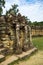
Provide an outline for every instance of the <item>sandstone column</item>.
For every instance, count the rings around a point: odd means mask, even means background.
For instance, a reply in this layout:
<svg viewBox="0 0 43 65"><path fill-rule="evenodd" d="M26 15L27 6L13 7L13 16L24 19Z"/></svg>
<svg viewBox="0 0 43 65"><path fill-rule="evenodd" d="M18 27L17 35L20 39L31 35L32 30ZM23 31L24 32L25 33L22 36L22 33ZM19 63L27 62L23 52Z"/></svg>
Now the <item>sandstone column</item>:
<svg viewBox="0 0 43 65"><path fill-rule="evenodd" d="M27 24L25 27L25 41L27 44L28 40L28 33Z"/></svg>
<svg viewBox="0 0 43 65"><path fill-rule="evenodd" d="M23 50L26 51L29 49L28 44L28 29L26 24L25 26L25 40Z"/></svg>
<svg viewBox="0 0 43 65"><path fill-rule="evenodd" d="M30 39L29 40L30 46L32 49L33 45L32 40L31 28L29 25L29 33Z"/></svg>
<svg viewBox="0 0 43 65"><path fill-rule="evenodd" d="M16 53L18 54L22 52L22 49L20 45L20 26L17 22L16 27L16 35L17 43L16 47L17 45L15 53Z"/></svg>

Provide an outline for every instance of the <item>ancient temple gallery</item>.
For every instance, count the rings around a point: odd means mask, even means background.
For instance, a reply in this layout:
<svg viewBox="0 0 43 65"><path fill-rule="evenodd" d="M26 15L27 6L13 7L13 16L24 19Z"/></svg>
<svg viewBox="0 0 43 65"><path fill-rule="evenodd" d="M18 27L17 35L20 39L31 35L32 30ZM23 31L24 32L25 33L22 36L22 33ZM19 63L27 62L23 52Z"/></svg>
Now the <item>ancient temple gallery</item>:
<svg viewBox="0 0 43 65"><path fill-rule="evenodd" d="M0 17L0 48L4 48L5 49L0 52L2 53L6 53L4 54L9 53L14 53L18 54L23 52L24 51L30 50L33 46L32 41L31 34L31 30L30 26L29 26L27 21L26 20L24 16L21 16L20 12L17 16L15 15L10 14L3 16Z"/></svg>

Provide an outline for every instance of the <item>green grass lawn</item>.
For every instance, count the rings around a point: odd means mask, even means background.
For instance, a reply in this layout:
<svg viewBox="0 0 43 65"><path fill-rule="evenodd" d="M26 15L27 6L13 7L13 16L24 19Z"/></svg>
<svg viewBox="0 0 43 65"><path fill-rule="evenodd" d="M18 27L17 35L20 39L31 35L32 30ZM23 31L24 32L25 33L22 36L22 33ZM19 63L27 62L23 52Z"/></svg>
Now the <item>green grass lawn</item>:
<svg viewBox="0 0 43 65"><path fill-rule="evenodd" d="M38 48L38 50L43 50L43 37L35 37L37 38L32 38L32 43L33 41L34 46Z"/></svg>

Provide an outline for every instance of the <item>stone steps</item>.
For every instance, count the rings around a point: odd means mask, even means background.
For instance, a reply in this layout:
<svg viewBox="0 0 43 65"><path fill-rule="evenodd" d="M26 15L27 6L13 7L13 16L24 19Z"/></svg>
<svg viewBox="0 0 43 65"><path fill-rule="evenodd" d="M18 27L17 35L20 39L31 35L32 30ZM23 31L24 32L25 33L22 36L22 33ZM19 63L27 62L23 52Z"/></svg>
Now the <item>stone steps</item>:
<svg viewBox="0 0 43 65"><path fill-rule="evenodd" d="M3 44L0 44L0 48L3 48Z"/></svg>
<svg viewBox="0 0 43 65"><path fill-rule="evenodd" d="M6 49L4 48L0 48L0 53Z"/></svg>
<svg viewBox="0 0 43 65"><path fill-rule="evenodd" d="M7 65L13 62L14 61L19 60L17 59L19 58L14 55L11 56L11 57L7 59L3 62L2 61L1 65Z"/></svg>
<svg viewBox="0 0 43 65"><path fill-rule="evenodd" d="M27 56L29 56L38 49L36 48L32 48L34 49L31 49L27 51L22 53L22 54L16 56L19 57L19 59L23 58Z"/></svg>
<svg viewBox="0 0 43 65"><path fill-rule="evenodd" d="M5 56L1 54L0 55L0 63L5 60Z"/></svg>
<svg viewBox="0 0 43 65"><path fill-rule="evenodd" d="M7 59L0 64L2 65L7 65L13 62L19 60L17 59L21 59L25 57L29 56L38 49L36 48L34 48L29 50L25 52L24 52L21 54L17 55L13 55L11 56Z"/></svg>

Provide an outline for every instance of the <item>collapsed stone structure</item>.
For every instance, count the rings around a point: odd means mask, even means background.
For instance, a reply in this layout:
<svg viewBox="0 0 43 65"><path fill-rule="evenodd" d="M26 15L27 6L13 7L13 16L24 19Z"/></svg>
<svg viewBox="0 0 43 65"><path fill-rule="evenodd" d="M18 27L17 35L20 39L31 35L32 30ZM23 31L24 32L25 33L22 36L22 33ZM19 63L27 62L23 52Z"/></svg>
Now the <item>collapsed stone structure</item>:
<svg viewBox="0 0 43 65"><path fill-rule="evenodd" d="M27 23L24 16L21 16L20 12L17 16L15 15L10 14L6 16L1 16L0 19L0 49L4 48L5 49L0 52L2 53L6 53L4 54L9 53L14 53L18 54L24 52L22 51L26 51L32 48L33 46L31 36L31 29L28 24L28 21Z"/></svg>

